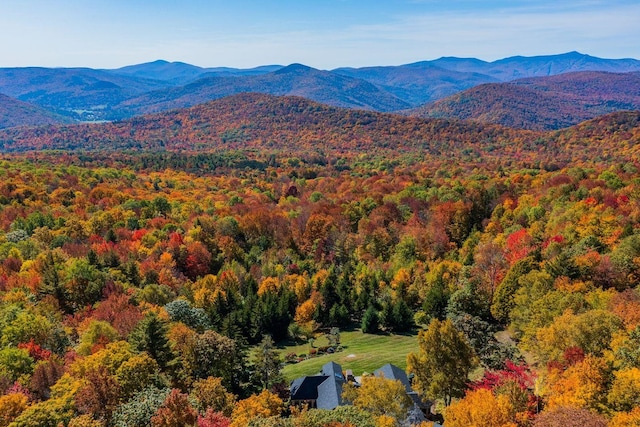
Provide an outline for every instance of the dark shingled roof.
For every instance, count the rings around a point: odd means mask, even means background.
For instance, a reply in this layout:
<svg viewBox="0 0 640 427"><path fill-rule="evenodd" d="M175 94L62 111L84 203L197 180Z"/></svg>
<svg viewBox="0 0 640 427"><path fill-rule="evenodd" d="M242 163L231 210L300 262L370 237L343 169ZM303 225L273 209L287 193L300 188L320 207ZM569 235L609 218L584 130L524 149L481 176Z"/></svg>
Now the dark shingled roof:
<svg viewBox="0 0 640 427"><path fill-rule="evenodd" d="M432 401L422 399L418 393L414 391L407 393L408 395L412 400L415 406L417 406L422 409L429 410L433 403Z"/></svg>
<svg viewBox="0 0 640 427"><path fill-rule="evenodd" d="M333 409L343 404L342 395L342 386L344 382L335 377L328 377L317 387L318 396L316 404L318 409Z"/></svg>
<svg viewBox="0 0 640 427"><path fill-rule="evenodd" d="M330 362L322 366L321 375L301 377L294 380L291 384L290 389L292 401L296 401L315 400L317 409L333 409L343 404L342 396L342 387L346 382L340 365L334 362Z"/></svg>
<svg viewBox="0 0 640 427"><path fill-rule="evenodd" d="M324 365L323 366L321 372L322 375L333 376L338 379L344 381L344 377L342 373L342 369L340 365L334 362L329 362Z"/></svg>
<svg viewBox="0 0 640 427"><path fill-rule="evenodd" d="M318 376L308 376L295 379L290 385L291 400L318 400L318 386L329 377L325 375L320 375Z"/></svg>
<svg viewBox="0 0 640 427"><path fill-rule="evenodd" d="M399 380L404 386L407 392L408 393L412 392L412 389L406 373L403 370L396 366L391 364L387 364L382 367L374 372L374 375L378 377L383 377L387 379L395 380Z"/></svg>

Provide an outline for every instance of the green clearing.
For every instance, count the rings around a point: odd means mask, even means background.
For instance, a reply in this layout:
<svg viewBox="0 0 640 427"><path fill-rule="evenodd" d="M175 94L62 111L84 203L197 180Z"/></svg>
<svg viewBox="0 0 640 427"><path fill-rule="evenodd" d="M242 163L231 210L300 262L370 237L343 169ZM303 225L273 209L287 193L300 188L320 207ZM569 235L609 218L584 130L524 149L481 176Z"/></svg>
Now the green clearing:
<svg viewBox="0 0 640 427"><path fill-rule="evenodd" d="M354 331L341 331L340 336L343 349L341 352L316 356L301 362L286 365L282 372L285 378L289 381L301 376L317 374L325 363L333 361L341 365L344 370L351 369L356 377L364 372L371 373L387 363L391 363L406 370L406 358L409 353L418 351L417 332L399 335L394 334L384 335L365 334L358 330ZM301 345L286 345L278 346L282 358L289 353L296 353L297 355L308 354L311 347L306 343ZM320 347L328 345L327 339L323 336L315 340L314 347Z"/></svg>

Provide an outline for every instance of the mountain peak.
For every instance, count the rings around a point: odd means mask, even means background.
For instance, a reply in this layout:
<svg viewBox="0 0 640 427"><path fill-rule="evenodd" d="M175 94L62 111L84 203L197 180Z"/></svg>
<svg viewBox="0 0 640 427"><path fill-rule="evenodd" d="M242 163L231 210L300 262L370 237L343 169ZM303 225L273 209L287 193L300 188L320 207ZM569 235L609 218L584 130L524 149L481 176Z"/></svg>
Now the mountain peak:
<svg viewBox="0 0 640 427"><path fill-rule="evenodd" d="M576 51L572 51L565 53L558 56L573 57L582 57L589 56Z"/></svg>
<svg viewBox="0 0 640 427"><path fill-rule="evenodd" d="M278 70L274 73L281 74L304 73L315 70L314 68L298 63L293 63Z"/></svg>

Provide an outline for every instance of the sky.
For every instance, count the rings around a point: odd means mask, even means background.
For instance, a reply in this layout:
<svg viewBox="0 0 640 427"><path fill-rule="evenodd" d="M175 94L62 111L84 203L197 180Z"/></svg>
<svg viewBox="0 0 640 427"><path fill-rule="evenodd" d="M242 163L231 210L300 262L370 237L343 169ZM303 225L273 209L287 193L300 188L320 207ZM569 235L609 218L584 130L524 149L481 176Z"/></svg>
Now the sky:
<svg viewBox="0 0 640 427"><path fill-rule="evenodd" d="M448 56L473 57L489 61L517 55L529 56L557 54L574 51L605 58L640 58L640 0L446 0L87 0L0 0L0 67L19 67L26 66L114 68L157 60L180 61L204 67L224 66L246 68L269 64L303 63L316 68L329 69L345 66L397 65Z"/></svg>

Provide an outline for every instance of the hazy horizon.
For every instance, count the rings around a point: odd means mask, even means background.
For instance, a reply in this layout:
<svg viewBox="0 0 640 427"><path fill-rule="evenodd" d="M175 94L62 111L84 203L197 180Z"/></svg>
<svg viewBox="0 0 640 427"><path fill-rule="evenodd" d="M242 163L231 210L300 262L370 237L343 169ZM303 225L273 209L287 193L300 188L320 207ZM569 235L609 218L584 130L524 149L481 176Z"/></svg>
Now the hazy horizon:
<svg viewBox="0 0 640 427"><path fill-rule="evenodd" d="M640 58L640 27L637 23L640 12L640 4L631 0L595 1L573 0L559 3L548 0L491 1L455 0L444 2L432 0L328 0L324 2L238 0L233 2L193 0L96 0L90 3L80 0L6 0L0 8L0 36L7 41L0 46L0 67L85 67L110 69L158 60L177 61L205 67L250 68L267 64L303 63L315 68L328 69L345 66L396 65L435 59L443 56L470 57L491 61L516 55L531 56L550 55L575 51L602 58Z"/></svg>

